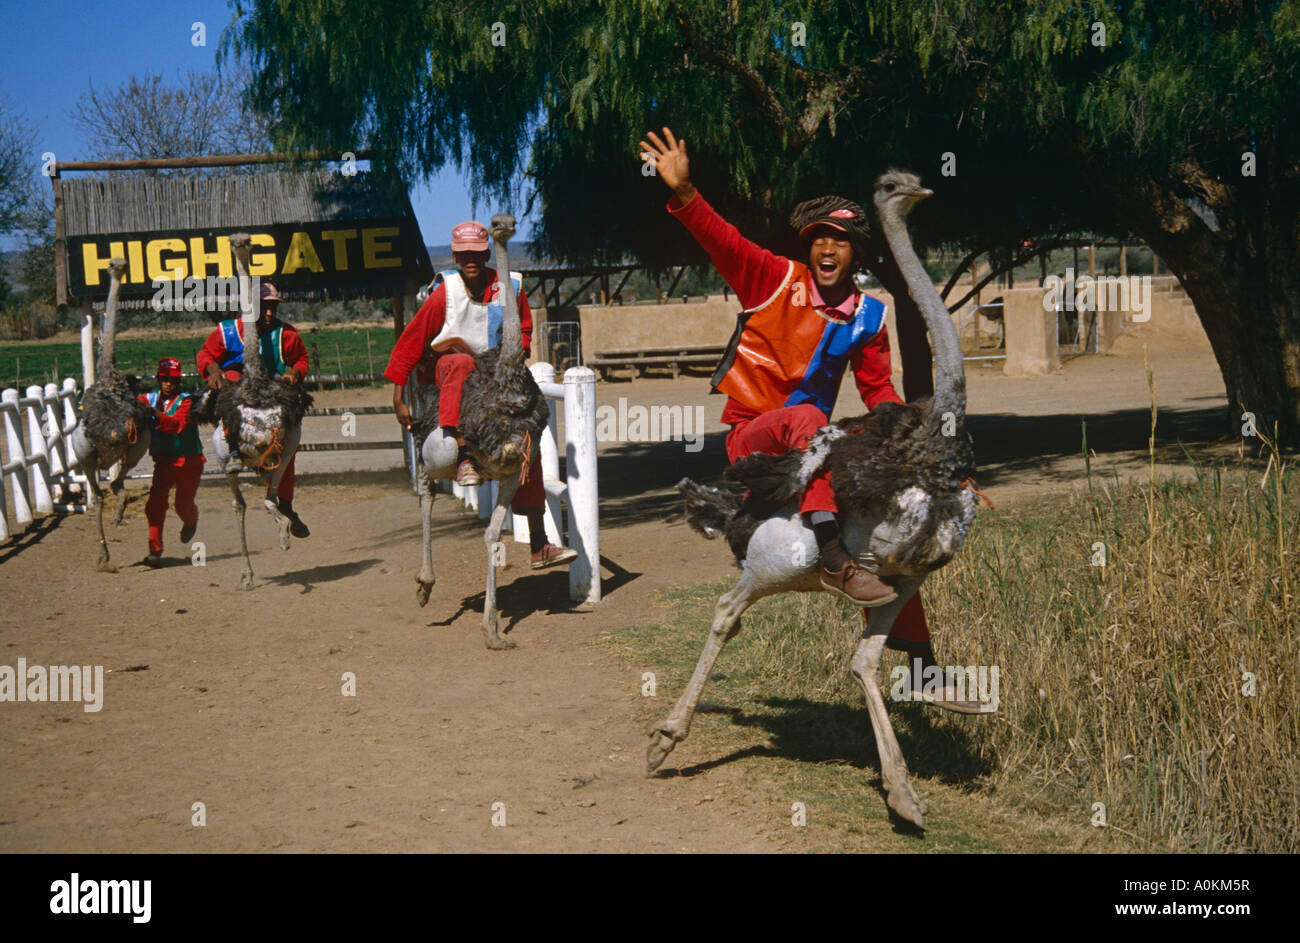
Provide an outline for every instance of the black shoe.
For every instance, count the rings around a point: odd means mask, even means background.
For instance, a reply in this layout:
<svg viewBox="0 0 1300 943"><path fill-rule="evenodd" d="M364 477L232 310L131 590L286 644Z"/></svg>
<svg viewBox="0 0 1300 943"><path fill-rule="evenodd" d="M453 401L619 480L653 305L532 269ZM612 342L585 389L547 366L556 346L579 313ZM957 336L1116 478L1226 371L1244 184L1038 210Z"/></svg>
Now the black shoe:
<svg viewBox="0 0 1300 943"><path fill-rule="evenodd" d="M197 516L192 524L182 526L180 533L180 539L182 543L189 543L195 535L198 524L198 518Z"/></svg>
<svg viewBox="0 0 1300 943"><path fill-rule="evenodd" d="M293 537L300 538L306 538L310 536L310 530L293 509L291 503L281 499L278 503L278 508L281 514L288 518L290 522L290 532Z"/></svg>
<svg viewBox="0 0 1300 943"><path fill-rule="evenodd" d="M161 568L164 564L160 553L155 551L150 551L142 562L145 566L156 569Z"/></svg>

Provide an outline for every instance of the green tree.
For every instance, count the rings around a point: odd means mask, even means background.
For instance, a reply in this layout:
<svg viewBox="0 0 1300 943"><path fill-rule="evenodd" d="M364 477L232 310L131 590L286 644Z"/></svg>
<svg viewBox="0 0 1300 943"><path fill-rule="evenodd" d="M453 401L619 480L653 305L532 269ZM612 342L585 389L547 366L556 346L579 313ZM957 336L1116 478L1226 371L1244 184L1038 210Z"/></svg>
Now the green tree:
<svg viewBox="0 0 1300 943"><path fill-rule="evenodd" d="M362 17L333 0L255 0L237 15L223 42L227 54L247 55L254 69L249 103L279 119L274 132L284 147L382 146L406 174L429 175L448 163L468 169L479 193L508 198L537 213L538 250L560 258L603 260L633 253L652 265L701 260L696 249L664 211L661 187L641 174L635 144L646 129L668 124L691 144L695 180L711 202L756 240L791 251L783 218L794 201L836 191L866 202L873 177L891 163L916 169L939 193L913 217L919 243L1006 260L1080 233L1144 240L1184 283L1214 348L1232 404L1255 412L1263 428L1278 420L1289 443L1300 442L1300 123L1290 96L1300 77L1300 0L1191 0L1185 3L974 0L804 0L614 0L592 5L564 0L493 3L377 3ZM881 248L872 269L900 301L899 337L909 398L927 387L923 337L887 252Z"/></svg>

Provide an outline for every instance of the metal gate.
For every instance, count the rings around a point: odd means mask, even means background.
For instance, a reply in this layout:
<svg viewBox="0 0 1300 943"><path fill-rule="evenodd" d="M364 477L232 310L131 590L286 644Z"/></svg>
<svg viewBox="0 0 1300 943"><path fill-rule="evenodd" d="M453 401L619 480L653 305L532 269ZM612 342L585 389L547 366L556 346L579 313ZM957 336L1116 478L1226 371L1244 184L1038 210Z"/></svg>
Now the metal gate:
<svg viewBox="0 0 1300 943"><path fill-rule="evenodd" d="M550 363L560 375L569 368L582 365L580 323L576 321L547 321L542 326L540 350L535 352L538 360Z"/></svg>

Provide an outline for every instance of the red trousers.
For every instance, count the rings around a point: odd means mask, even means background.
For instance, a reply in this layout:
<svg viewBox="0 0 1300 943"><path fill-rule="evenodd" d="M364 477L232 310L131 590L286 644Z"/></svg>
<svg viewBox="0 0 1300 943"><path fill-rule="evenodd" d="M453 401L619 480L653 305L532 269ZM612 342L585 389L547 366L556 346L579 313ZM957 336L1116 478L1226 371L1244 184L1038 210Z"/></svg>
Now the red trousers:
<svg viewBox="0 0 1300 943"><path fill-rule="evenodd" d="M826 415L811 403L768 411L750 420L735 423L726 440L728 459L733 463L751 453L783 454L794 449L802 449L813 434L828 423ZM897 617L890 634L890 642L909 646L913 644L929 644L930 636L918 590L904 606ZM820 473L809 482L800 505L800 513L809 513L817 511L838 512L828 470Z"/></svg>
<svg viewBox="0 0 1300 943"><path fill-rule="evenodd" d="M191 525L197 520L198 512L194 499L200 480L205 460L201 453L173 459L155 457L152 482L145 510L149 526L148 541L150 551L159 553L163 551L162 530L168 507L169 493L175 486L175 509L183 525Z"/></svg>
<svg viewBox="0 0 1300 943"><path fill-rule="evenodd" d="M438 357L434 370L434 379L439 389L439 425L446 427L459 425L462 390L466 378L475 368L475 361L470 355L459 353L444 353ZM526 481L521 484L511 505L513 511L521 514L544 507L544 489L540 457L540 443L534 442L532 446L530 463Z"/></svg>

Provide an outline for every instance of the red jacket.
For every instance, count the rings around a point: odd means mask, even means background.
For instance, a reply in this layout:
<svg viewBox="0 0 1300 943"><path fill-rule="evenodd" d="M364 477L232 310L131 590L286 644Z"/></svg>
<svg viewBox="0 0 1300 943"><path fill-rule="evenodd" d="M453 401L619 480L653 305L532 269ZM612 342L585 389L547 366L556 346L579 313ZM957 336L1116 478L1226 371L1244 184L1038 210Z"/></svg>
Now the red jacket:
<svg viewBox="0 0 1300 943"><path fill-rule="evenodd" d="M177 396L170 400L164 400L160 391L158 401L162 414L153 416L153 426L156 432L166 435L178 435L192 427L191 416L192 397L178 392ZM155 470L162 468L182 468L188 465L197 464L201 466L205 461L200 444L198 453L175 456L169 456L156 451L158 444L156 436L150 451ZM181 398L174 414L169 415L166 410L177 398ZM149 399L150 394L141 394L136 398L152 409Z"/></svg>
<svg viewBox="0 0 1300 943"><path fill-rule="evenodd" d="M674 194L667 208L689 231L709 254L714 266L736 293L740 303L746 311L764 303L781 285L789 270L789 260L762 248L741 236L738 230L723 219L698 193L685 207ZM853 356L851 364L858 389L864 403L870 409L882 402L903 402L891 384L890 349L886 330L882 327L876 337ZM754 418L758 413L729 397L720 421L731 425ZM806 277L809 298L820 298L810 272ZM810 304L807 317L821 319Z"/></svg>
<svg viewBox="0 0 1300 943"><path fill-rule="evenodd" d="M278 324L282 327L281 340L283 356L286 366L296 369L300 377L305 379L309 370L308 352L300 335L292 325L282 322ZM196 356L196 363L201 377L206 377L208 365L215 364L219 366L226 353L222 329L219 325L209 336ZM242 376L238 370L228 370L224 373L229 380L236 381ZM243 340L243 321L236 318L237 331Z"/></svg>
<svg viewBox="0 0 1300 943"><path fill-rule="evenodd" d="M413 320L406 326L395 345L384 376L398 386L404 386L413 370L419 367L418 379L423 386L434 382L434 365L439 354L430 350L429 345L442 329L446 312L446 291L444 283L439 282L433 289ZM525 293L521 290L517 296L523 348L526 354L530 352L532 324L530 307ZM498 282L495 269L486 269L488 276L485 291Z"/></svg>

